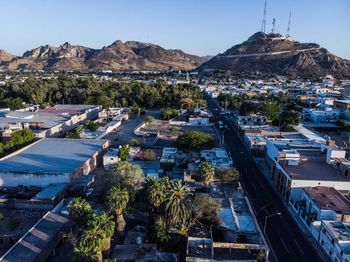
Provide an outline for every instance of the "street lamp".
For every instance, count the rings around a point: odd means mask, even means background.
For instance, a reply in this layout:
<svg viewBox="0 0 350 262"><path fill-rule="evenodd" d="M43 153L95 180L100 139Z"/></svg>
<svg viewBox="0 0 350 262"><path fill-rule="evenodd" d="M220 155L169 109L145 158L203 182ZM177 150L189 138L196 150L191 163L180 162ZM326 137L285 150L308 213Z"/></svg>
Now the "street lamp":
<svg viewBox="0 0 350 262"><path fill-rule="evenodd" d="M281 212L276 212L278 213L275 213L265 216L264 229L263 227L264 235L266 233L266 229L268 217L269 218L273 216L277 215L281 216Z"/></svg>

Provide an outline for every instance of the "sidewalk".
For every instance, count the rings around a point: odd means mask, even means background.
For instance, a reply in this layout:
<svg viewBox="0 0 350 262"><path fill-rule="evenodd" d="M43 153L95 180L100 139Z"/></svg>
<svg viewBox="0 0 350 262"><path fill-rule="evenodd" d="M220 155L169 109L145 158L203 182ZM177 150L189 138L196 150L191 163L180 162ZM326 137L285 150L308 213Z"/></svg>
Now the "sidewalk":
<svg viewBox="0 0 350 262"><path fill-rule="evenodd" d="M306 235L310 242L319 253L320 254L322 254L322 258L324 262L327 262L332 261L331 260L327 253L322 249L320 245L315 239L305 224L291 206L287 203L286 202L282 195L277 189L275 185L272 180L272 175L270 169L265 161L265 159L261 158L254 158L254 159L262 173L267 179L279 197L283 202L286 207L293 218L305 235Z"/></svg>

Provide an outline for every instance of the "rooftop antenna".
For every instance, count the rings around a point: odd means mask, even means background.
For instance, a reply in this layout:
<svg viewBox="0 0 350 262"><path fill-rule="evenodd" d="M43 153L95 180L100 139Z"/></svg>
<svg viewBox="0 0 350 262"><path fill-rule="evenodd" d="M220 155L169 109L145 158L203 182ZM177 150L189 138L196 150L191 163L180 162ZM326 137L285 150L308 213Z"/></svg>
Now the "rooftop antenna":
<svg viewBox="0 0 350 262"><path fill-rule="evenodd" d="M272 25L272 29L271 33L274 34L275 32L275 28L276 20L277 19L273 18Z"/></svg>
<svg viewBox="0 0 350 262"><path fill-rule="evenodd" d="M261 32L266 33L266 9L267 1L265 0L264 9L263 17L262 21Z"/></svg>
<svg viewBox="0 0 350 262"><path fill-rule="evenodd" d="M287 35L286 36L287 38L290 37L290 31L291 17L291 12L290 10L288 23L287 30Z"/></svg>

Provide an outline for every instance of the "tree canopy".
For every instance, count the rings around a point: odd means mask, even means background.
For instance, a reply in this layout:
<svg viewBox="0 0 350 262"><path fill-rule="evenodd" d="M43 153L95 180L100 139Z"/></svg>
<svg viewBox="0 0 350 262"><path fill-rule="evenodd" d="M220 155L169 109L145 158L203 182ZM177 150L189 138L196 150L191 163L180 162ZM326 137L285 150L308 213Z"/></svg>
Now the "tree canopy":
<svg viewBox="0 0 350 262"><path fill-rule="evenodd" d="M181 148L191 150L201 150L213 147L215 143L211 135L209 134L198 131L188 131L179 136L176 142L176 145Z"/></svg>

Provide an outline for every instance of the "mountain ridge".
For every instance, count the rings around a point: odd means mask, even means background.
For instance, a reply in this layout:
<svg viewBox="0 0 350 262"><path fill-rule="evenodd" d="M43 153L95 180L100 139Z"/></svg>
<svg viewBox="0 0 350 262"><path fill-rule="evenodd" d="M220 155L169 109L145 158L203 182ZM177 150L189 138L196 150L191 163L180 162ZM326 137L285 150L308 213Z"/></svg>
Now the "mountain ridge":
<svg viewBox="0 0 350 262"><path fill-rule="evenodd" d="M91 71L110 70L115 71L126 70L145 71L190 70L194 69L204 62L205 58L189 54L177 49L166 49L158 45L136 41L127 41L124 43L120 40L116 40L111 44L100 49L95 49L78 45L73 45L67 42L57 47L49 45L43 45L27 51L21 56L14 56L0 49L0 69L5 70L51 70L60 70L67 71L71 70L84 71Z"/></svg>

